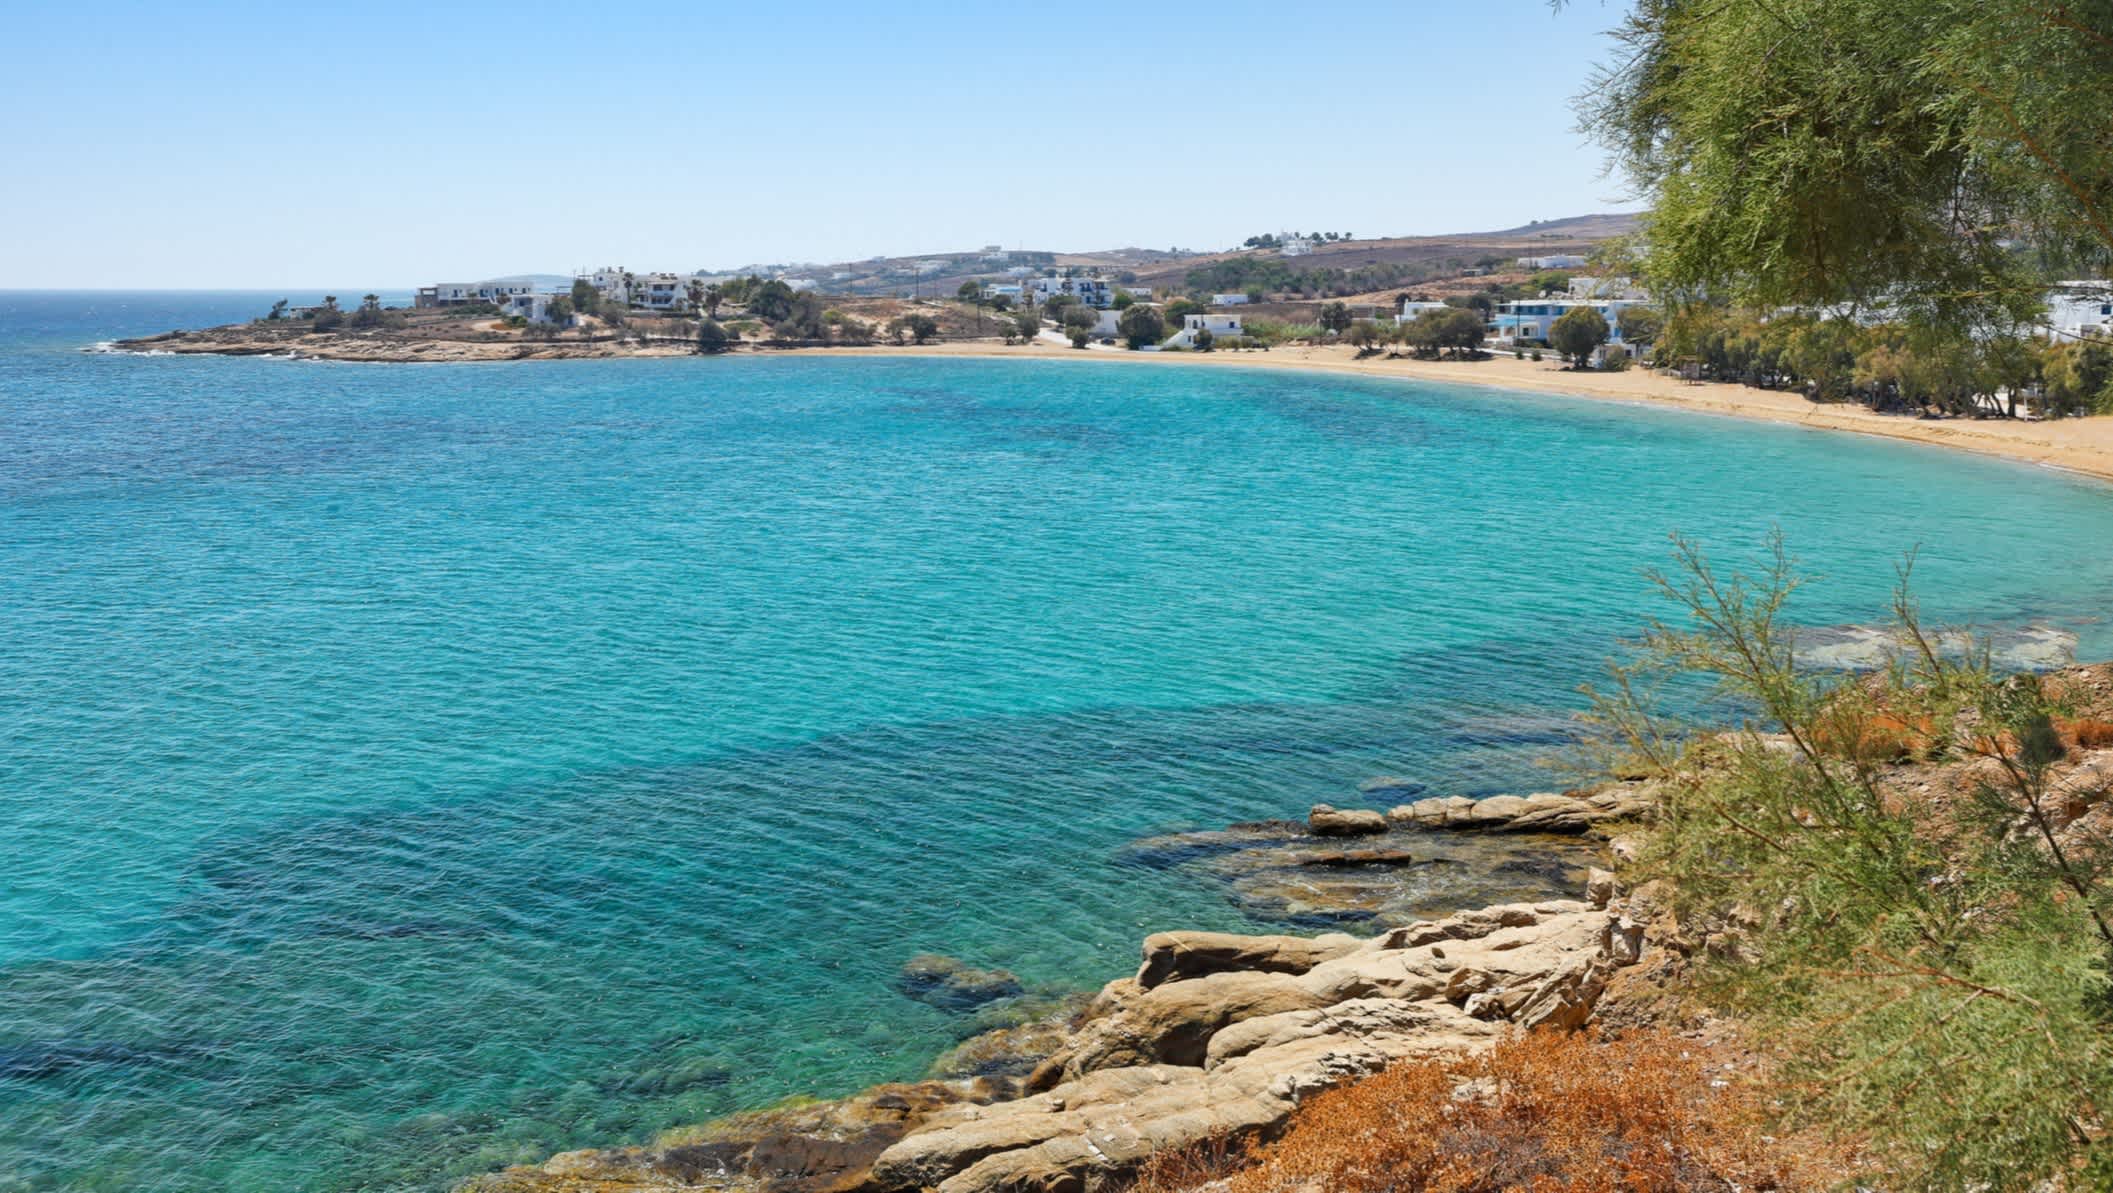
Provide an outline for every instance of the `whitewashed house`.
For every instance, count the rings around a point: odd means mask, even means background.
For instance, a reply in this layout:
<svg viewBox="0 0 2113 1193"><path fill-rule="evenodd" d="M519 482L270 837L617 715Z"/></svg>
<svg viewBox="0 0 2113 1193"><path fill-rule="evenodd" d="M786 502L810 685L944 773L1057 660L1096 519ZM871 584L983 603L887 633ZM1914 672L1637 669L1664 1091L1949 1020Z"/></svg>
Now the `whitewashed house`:
<svg viewBox="0 0 2113 1193"><path fill-rule="evenodd" d="M1573 254L1559 254L1543 256L1520 256L1516 262L1518 268L1536 270L1570 269L1584 266L1587 260L1585 256Z"/></svg>
<svg viewBox="0 0 2113 1193"><path fill-rule="evenodd" d="M503 306L507 299L534 292L534 283L521 279L499 279L468 283L441 283L418 288L414 295L414 308L440 308L478 303L489 303Z"/></svg>
<svg viewBox="0 0 2113 1193"><path fill-rule="evenodd" d="M1232 337L1245 336L1241 317L1236 314L1212 312L1184 316L1184 327L1165 342L1164 346L1171 348L1189 348L1194 346L1198 333L1207 331L1215 342Z"/></svg>
<svg viewBox="0 0 2113 1193"><path fill-rule="evenodd" d="M1063 277L1051 275L1031 279L1023 283L1023 294L1031 298L1034 303L1041 304L1058 295L1068 295L1085 305L1104 309L1113 303L1114 287L1108 280L1097 277Z"/></svg>
<svg viewBox="0 0 2113 1193"><path fill-rule="evenodd" d="M569 299L569 295L555 293L531 291L510 296L499 307L503 316L523 318L534 324L556 324L562 322L552 316L552 302L562 298Z"/></svg>
<svg viewBox="0 0 2113 1193"><path fill-rule="evenodd" d="M1487 336L1493 347L1510 348L1545 342L1554 323L1571 310L1588 307L1597 310L1609 325L1608 348L1626 352L1628 348L1621 335L1619 313L1624 308L1647 305L1642 299L1596 299L1544 298L1505 302L1497 307L1487 326Z"/></svg>
<svg viewBox="0 0 2113 1193"><path fill-rule="evenodd" d="M1403 323L1417 318L1427 311L1448 309L1450 303L1403 299L1398 316Z"/></svg>
<svg viewBox="0 0 2113 1193"><path fill-rule="evenodd" d="M2113 340L2113 283L2105 280L2072 280L2057 282L2047 297L2048 310L2046 324L2050 337L2056 341L2086 339Z"/></svg>
<svg viewBox="0 0 2113 1193"><path fill-rule="evenodd" d="M1251 299L1244 293L1222 293L1212 295L1211 305L1218 306L1247 305Z"/></svg>

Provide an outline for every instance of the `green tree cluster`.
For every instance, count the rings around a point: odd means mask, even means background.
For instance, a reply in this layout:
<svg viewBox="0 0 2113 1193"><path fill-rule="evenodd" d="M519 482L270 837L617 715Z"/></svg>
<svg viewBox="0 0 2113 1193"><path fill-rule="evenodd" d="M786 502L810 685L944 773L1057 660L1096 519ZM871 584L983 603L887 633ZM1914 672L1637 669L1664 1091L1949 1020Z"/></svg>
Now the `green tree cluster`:
<svg viewBox="0 0 2113 1193"><path fill-rule="evenodd" d="M1617 30L1617 55L1580 102L1581 116L1653 205L1645 221L1648 274L1656 288L1680 301L1701 297L1759 309L1884 306L1906 321L1979 328L2011 329L2040 310L2049 267L2084 276L2113 265L2113 139L2105 135L2113 102L2113 7L2100 0L1641 0Z"/></svg>

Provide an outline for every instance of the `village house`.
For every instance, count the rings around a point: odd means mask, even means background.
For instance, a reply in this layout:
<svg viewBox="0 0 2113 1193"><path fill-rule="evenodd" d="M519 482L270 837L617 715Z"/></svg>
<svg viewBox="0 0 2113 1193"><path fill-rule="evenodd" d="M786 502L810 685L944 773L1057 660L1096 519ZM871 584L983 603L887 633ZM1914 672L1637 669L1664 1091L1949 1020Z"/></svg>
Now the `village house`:
<svg viewBox="0 0 2113 1193"><path fill-rule="evenodd" d="M414 307L423 309L440 308L478 303L502 304L513 297L534 292L534 283L521 279L497 279L470 283L442 283L418 288L414 295Z"/></svg>
<svg viewBox="0 0 2113 1193"><path fill-rule="evenodd" d="M1104 309L1112 304L1114 297L1113 286L1108 280L1097 277L1063 277L1050 275L1031 279L1023 283L1023 297L1038 305L1045 303L1060 294L1072 297L1084 305Z"/></svg>
<svg viewBox="0 0 2113 1193"><path fill-rule="evenodd" d="M2056 341L2086 339L2113 340L2113 283L2105 280L2069 280L2056 283L2048 295L2046 324L2050 337Z"/></svg>
<svg viewBox="0 0 2113 1193"><path fill-rule="evenodd" d="M1245 335L1241 316L1234 314L1213 312L1185 315L1182 329L1166 341L1164 346L1171 348L1194 348L1199 332L1208 332L1213 341Z"/></svg>
<svg viewBox="0 0 2113 1193"><path fill-rule="evenodd" d="M1494 347L1506 348L1545 343L1555 322L1574 308L1596 309L1609 325L1608 348L1626 352L1628 348L1622 338L1618 315L1623 308L1646 305L1645 300L1629 298L1589 299L1544 298L1506 302L1499 305L1487 325L1487 334Z"/></svg>
<svg viewBox="0 0 2113 1193"><path fill-rule="evenodd" d="M1403 323L1417 318L1427 311L1448 309L1449 304L1443 302L1403 299L1398 316Z"/></svg>
<svg viewBox="0 0 2113 1193"><path fill-rule="evenodd" d="M1522 256L1516 259L1517 268L1535 270L1550 270L1576 268L1584 266L1587 260L1585 256L1573 254L1559 254L1543 256Z"/></svg>

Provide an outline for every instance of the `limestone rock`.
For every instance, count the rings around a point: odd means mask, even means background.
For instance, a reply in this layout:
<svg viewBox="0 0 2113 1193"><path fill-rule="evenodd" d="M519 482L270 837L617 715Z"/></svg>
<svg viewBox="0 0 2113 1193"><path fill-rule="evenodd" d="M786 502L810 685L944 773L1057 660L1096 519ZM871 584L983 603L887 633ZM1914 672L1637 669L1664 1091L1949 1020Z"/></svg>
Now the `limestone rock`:
<svg viewBox="0 0 2113 1193"><path fill-rule="evenodd" d="M1309 831L1315 836L1357 836L1378 834L1387 831L1387 819L1381 812L1369 810L1340 810L1326 804L1316 804L1311 809L1308 820Z"/></svg>
<svg viewBox="0 0 2113 1193"><path fill-rule="evenodd" d="M1462 797L1431 798L1392 808L1387 814L1388 821L1405 826L1502 832L1581 833L1600 823L1644 814L1655 804L1655 789L1644 783L1615 783L1595 790L1560 794L1542 793L1527 796L1499 795L1476 801Z"/></svg>
<svg viewBox="0 0 2113 1193"><path fill-rule="evenodd" d="M1143 961L1135 979L1139 987L1147 990L1169 981L1234 970L1296 974L1306 972L1318 964L1353 951L1361 942L1345 934L1331 934L1313 938L1283 935L1255 936L1207 932L1164 932L1147 937L1143 945Z"/></svg>

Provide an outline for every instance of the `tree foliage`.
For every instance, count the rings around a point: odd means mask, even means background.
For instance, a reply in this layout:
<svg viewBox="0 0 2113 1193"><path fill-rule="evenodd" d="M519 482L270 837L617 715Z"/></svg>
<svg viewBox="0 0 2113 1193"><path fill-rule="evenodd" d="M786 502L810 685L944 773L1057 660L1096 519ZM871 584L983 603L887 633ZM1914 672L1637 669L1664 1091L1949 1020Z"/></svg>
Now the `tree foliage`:
<svg viewBox="0 0 2113 1193"><path fill-rule="evenodd" d="M1593 307L1577 305L1556 319L1549 329L1549 343L1577 368L1585 367L1593 353L1608 341L1611 330L1605 318Z"/></svg>
<svg viewBox="0 0 2113 1193"><path fill-rule="evenodd" d="M1130 348L1134 350L1149 344L1155 344L1164 338L1166 325L1158 309L1147 304L1136 304L1123 311L1118 322L1118 329Z"/></svg>
<svg viewBox="0 0 2113 1193"><path fill-rule="evenodd" d="M1919 319L1955 325L2004 325L2032 315L2042 302L2047 260L2085 271L2113 261L2113 140L2105 134L2113 100L2113 6L2020 0L1642 0L1617 31L1618 57L1581 102L1581 116L1652 203L1645 233L1653 282L1677 296L1712 295L1748 307L1885 305Z"/></svg>
<svg viewBox="0 0 2113 1193"><path fill-rule="evenodd" d="M707 317L700 325L697 340L698 352L705 354L717 354L725 352L732 346L732 336L717 320Z"/></svg>

